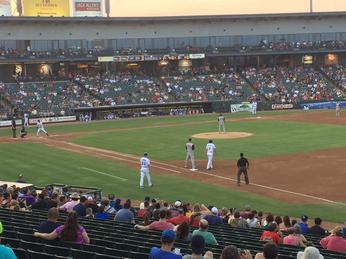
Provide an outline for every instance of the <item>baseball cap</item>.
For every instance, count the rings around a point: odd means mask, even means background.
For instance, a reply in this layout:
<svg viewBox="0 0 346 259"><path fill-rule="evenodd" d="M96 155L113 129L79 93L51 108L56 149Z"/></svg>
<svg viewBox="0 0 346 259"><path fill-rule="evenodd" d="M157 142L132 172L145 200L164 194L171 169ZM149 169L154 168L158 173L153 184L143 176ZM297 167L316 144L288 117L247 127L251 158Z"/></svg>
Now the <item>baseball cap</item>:
<svg viewBox="0 0 346 259"><path fill-rule="evenodd" d="M198 254L203 254L205 249L205 239L200 235L194 235L191 240L191 249L193 253Z"/></svg>
<svg viewBox="0 0 346 259"><path fill-rule="evenodd" d="M161 239L163 240L161 241L172 242L176 239L176 233L172 230L164 230L162 233Z"/></svg>
<svg viewBox="0 0 346 259"><path fill-rule="evenodd" d="M324 257L322 256L317 248L313 247L310 246L305 248L304 252L301 252L301 251L297 253L297 259L324 259Z"/></svg>
<svg viewBox="0 0 346 259"><path fill-rule="evenodd" d="M302 221L307 221L308 220L308 216L304 215L302 215L301 218Z"/></svg>
<svg viewBox="0 0 346 259"><path fill-rule="evenodd" d="M214 206L211 210L211 211L213 214L217 214L218 213L218 209L215 207Z"/></svg>
<svg viewBox="0 0 346 259"><path fill-rule="evenodd" d="M174 204L175 207L180 207L182 205L181 201L177 200Z"/></svg>

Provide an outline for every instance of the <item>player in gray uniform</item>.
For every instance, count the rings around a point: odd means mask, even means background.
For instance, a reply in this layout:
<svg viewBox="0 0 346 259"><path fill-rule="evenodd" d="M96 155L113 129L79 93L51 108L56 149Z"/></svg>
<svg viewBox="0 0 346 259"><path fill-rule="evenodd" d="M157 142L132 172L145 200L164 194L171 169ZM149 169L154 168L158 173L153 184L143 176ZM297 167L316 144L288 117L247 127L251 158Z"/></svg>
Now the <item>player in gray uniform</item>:
<svg viewBox="0 0 346 259"><path fill-rule="evenodd" d="M221 131L224 133L226 132L225 123L225 118L221 113L218 118L219 132L220 135Z"/></svg>
<svg viewBox="0 0 346 259"><path fill-rule="evenodd" d="M185 164L185 168L187 168L188 160L190 159L191 161L192 169L190 170L194 171L196 170L195 163L194 154L195 146L192 142L192 139L190 138L189 137L188 141L185 146L186 150L186 157Z"/></svg>
<svg viewBox="0 0 346 259"><path fill-rule="evenodd" d="M340 102L336 102L336 116L337 118L340 117L341 111Z"/></svg>

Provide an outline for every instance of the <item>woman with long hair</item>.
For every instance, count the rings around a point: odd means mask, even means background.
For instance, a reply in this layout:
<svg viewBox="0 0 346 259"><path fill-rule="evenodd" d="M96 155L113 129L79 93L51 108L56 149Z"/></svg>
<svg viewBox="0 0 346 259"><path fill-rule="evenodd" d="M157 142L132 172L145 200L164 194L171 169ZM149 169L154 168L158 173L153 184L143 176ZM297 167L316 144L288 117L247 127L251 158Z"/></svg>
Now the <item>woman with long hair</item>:
<svg viewBox="0 0 346 259"><path fill-rule="evenodd" d="M189 224L186 222L184 222L177 226L176 231L176 238L177 240L188 241L188 242L191 241L191 237L190 228Z"/></svg>
<svg viewBox="0 0 346 259"><path fill-rule="evenodd" d="M67 242L72 242L80 244L89 244L90 240L87 233L84 228L84 227L78 224L78 219L77 215L74 211L68 213L68 216L64 225L60 226L50 233L40 233L36 232L35 231L34 236L42 238L48 240L53 240L57 238L58 238L62 241Z"/></svg>

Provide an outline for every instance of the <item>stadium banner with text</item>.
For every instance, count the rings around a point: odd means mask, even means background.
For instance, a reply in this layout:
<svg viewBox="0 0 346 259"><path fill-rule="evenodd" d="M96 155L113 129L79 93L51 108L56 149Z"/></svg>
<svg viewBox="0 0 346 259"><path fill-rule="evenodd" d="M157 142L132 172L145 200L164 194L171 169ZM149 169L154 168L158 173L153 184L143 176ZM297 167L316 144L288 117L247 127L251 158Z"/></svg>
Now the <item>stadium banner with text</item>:
<svg viewBox="0 0 346 259"><path fill-rule="evenodd" d="M52 123L67 122L76 121L77 119L77 117L75 116L61 116L59 117L51 117L37 118L29 119L29 124L36 124L38 120L40 120L44 123Z"/></svg>
<svg viewBox="0 0 346 259"><path fill-rule="evenodd" d="M12 120L7 120L3 121L0 121L0 127L8 127L12 125ZM16 120L16 125L18 126L22 125L22 120Z"/></svg>
<svg viewBox="0 0 346 259"><path fill-rule="evenodd" d="M23 0L23 6L24 16L62 16L69 17L70 15L70 9L69 0Z"/></svg>
<svg viewBox="0 0 346 259"><path fill-rule="evenodd" d="M252 106L250 102L243 102L240 104L231 104L231 113L242 112L252 112Z"/></svg>
<svg viewBox="0 0 346 259"><path fill-rule="evenodd" d="M292 104L272 104L272 110L280 110L289 109L293 109L294 107L294 105Z"/></svg>
<svg viewBox="0 0 346 259"><path fill-rule="evenodd" d="M12 11L11 6L11 0L0 0L0 16L11 16Z"/></svg>
<svg viewBox="0 0 346 259"><path fill-rule="evenodd" d="M329 102L325 102L307 103L301 103L300 106L303 110L307 110L322 109L335 109L336 107L336 101L331 101ZM342 108L346 108L346 101L339 101L341 109Z"/></svg>
<svg viewBox="0 0 346 259"><path fill-rule="evenodd" d="M102 0L73 0L73 16L78 17L82 17L86 16L97 17L103 16Z"/></svg>

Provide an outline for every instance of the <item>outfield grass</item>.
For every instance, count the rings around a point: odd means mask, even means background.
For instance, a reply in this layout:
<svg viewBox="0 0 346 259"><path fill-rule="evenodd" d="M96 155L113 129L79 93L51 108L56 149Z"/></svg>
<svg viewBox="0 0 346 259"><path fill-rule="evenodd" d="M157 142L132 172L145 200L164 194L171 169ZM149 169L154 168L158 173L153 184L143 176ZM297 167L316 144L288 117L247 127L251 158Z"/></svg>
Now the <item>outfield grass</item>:
<svg viewBox="0 0 346 259"><path fill-rule="evenodd" d="M340 207L333 205L293 205L280 201L252 194L235 191L231 189L212 185L208 185L200 182L173 176L153 176L154 188L147 188L142 191L139 187L139 172L125 165L106 160L102 160L37 144L0 144L1 168L2 179L10 181L16 180L19 173L23 173L27 181L42 186L53 183L58 183L82 185L97 187L103 189L105 193L115 193L117 197L128 198L140 200L147 195L164 200L173 201L176 199L193 202L202 202L220 207L233 207L242 208L245 204L249 204L255 209L282 215L300 216L302 214L307 214L312 217L319 216L326 220L337 222L343 222L346 211L346 207ZM95 170L104 174L96 173L83 169L86 168ZM110 176L120 177L127 180L126 182Z"/></svg>

